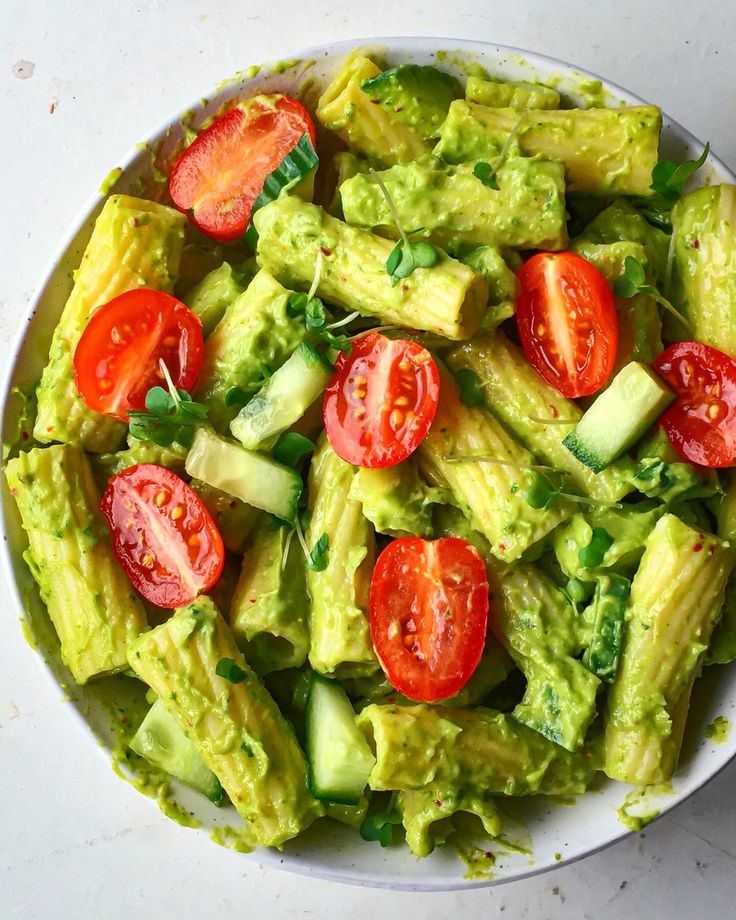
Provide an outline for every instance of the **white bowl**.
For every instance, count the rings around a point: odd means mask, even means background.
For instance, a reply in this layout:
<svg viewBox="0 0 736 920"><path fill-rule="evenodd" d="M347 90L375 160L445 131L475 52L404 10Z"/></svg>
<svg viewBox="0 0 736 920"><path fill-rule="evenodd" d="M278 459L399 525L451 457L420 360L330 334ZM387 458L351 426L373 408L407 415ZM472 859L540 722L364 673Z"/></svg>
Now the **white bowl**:
<svg viewBox="0 0 736 920"><path fill-rule="evenodd" d="M450 852L441 850L418 862L404 846L385 849L362 841L354 830L323 821L286 846L284 852L258 851L259 863L299 873L361 885L433 890L485 886L535 874L593 853L630 833L616 815L630 787L601 780L571 808L541 797L516 801L510 835L531 841L531 857L491 845L497 859L493 878L465 880L463 864ZM551 58L511 48L478 42L419 38L387 38L360 42L345 42L309 48L298 55L298 62L286 68L267 63L254 74L246 72L221 85L205 100L198 100L191 110L195 126L230 98L265 91L295 92L308 79L321 86L346 54L357 46L379 53L390 67L409 61L424 64L436 63L458 74L479 63L493 76L551 82L575 103L586 104L586 83L600 78ZM53 330L71 288L71 273L77 266L104 197L99 191L89 201L64 237L32 300L2 385L4 443L11 435L19 407L11 389L38 379L46 359ZM107 758L114 744L100 686L76 687L58 658L58 645L21 555L25 545L15 506L2 479L2 561L17 604L40 650L47 674L67 691L74 705L63 708L85 722L103 746ZM719 772L736 753L736 738L718 746L704 738L704 727L717 715L731 716L736 706L736 668L710 667L696 686L680 767L672 783L672 793L654 802L661 813L675 806ZM662 141L662 155L677 158L700 154L703 144L665 114ZM217 810L200 797L177 787L177 797L201 819L205 833L218 825L237 823L237 815ZM135 192L137 180L150 172L151 154L137 146L122 161L122 174L114 190ZM149 147L161 144L164 155L181 139L181 115L149 137ZM642 104L642 99L601 79L607 105ZM736 182L736 178L712 153L701 180ZM201 846L212 846L200 830Z"/></svg>

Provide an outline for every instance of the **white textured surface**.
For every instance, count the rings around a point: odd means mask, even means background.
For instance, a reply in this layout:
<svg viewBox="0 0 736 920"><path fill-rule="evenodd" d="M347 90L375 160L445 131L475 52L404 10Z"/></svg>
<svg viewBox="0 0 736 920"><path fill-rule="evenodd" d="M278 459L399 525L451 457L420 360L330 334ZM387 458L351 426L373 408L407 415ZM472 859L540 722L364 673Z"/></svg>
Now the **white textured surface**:
<svg viewBox="0 0 736 920"><path fill-rule="evenodd" d="M376 34L430 34L482 39L541 51L595 70L658 104L702 138L730 165L736 168L736 67L732 50L736 40L736 6L725 2L664 2L644 4L622 0L615 5L580 2L458 2L452 6L432 0L366 4L349 12L340 3L305 0L259 5L243 0L147 2L3 0L0 4L0 124L5 128L0 160L6 204L0 231L3 270L0 291L0 360L4 359L35 281L69 221L123 152L153 127L236 69L322 41ZM59 695L43 677L17 627L16 616L0 586L3 643L0 663L0 916L38 918L136 917L287 917L303 915L426 918L476 915L547 918L685 917L732 916L736 882L736 806L733 801L734 765L688 802L641 834L585 861L539 878L486 891L440 894L372 892L267 871L168 822L148 802L115 777L87 738L65 716Z"/></svg>

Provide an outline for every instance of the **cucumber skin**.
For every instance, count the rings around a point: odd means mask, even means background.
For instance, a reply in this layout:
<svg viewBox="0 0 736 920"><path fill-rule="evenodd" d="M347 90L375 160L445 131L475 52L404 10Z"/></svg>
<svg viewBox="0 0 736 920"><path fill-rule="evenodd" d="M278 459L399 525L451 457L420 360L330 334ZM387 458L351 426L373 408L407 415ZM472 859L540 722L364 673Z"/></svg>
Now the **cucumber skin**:
<svg viewBox="0 0 736 920"><path fill-rule="evenodd" d="M311 673L305 710L306 742L306 750L308 769L307 778L310 791L316 799L343 805L356 805L360 803L361 798L360 794L354 796L337 794L322 789L315 780L312 769L313 753L310 726L313 720L319 713L313 713L316 700L320 693L320 685L323 692L333 693L336 689L343 692L340 685L316 672Z"/></svg>
<svg viewBox="0 0 736 920"><path fill-rule="evenodd" d="M246 242L254 249L257 243L258 235L252 221L252 215L262 207L279 197L282 192L287 191L296 185L318 166L319 158L312 144L309 134L305 132L295 146L269 175L265 181L263 189L253 203L250 222L245 235Z"/></svg>
<svg viewBox="0 0 736 920"><path fill-rule="evenodd" d="M604 460L601 456L590 450L588 446L579 440L574 429L563 440L564 446L580 461L596 473L602 472L613 460Z"/></svg>
<svg viewBox="0 0 736 920"><path fill-rule="evenodd" d="M206 785L193 777L186 768L175 773L170 771L162 762L151 759L150 745L152 741L155 747L160 748L160 742L156 741L159 730L159 722L162 726L164 734L170 733L171 729L185 737L184 731L166 710L161 700L156 700L130 742L130 749L153 765L207 798L217 807L221 807L225 800L225 792L217 776L209 770L205 771L211 775ZM178 759L180 768L186 760L179 754ZM192 744L187 738L186 743L193 748ZM206 768L203 762L201 767Z"/></svg>

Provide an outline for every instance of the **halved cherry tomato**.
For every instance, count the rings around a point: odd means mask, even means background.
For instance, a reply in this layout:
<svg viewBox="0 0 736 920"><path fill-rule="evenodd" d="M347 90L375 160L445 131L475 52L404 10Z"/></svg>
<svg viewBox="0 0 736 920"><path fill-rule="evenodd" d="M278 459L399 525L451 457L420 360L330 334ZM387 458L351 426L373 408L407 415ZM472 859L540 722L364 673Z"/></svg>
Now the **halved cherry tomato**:
<svg viewBox="0 0 736 920"><path fill-rule="evenodd" d="M353 341L351 355L339 354L336 364L336 373L325 392L323 403L323 415L327 435L334 450L341 458L354 465L371 468L392 466L406 459L418 446L428 431L435 416L439 395L439 376L437 366L429 352L421 345L411 340L391 339L377 333L368 333Z"/></svg>
<svg viewBox="0 0 736 920"><path fill-rule="evenodd" d="M165 608L173 608L191 603L200 594L212 587L220 577L225 557L223 542L218 528L199 496L179 477L168 469L152 464L141 464L129 468L111 478L102 499L101 509L111 533L113 551L135 589L149 602Z"/></svg>
<svg viewBox="0 0 736 920"><path fill-rule="evenodd" d="M309 133L313 146L317 143L314 125L306 109L300 102L282 95L253 97L238 104L203 130L178 159L170 175L169 192L176 207L188 214L195 225L206 234L221 242L230 242L242 236L248 228L253 204L268 177L291 151L305 133Z"/></svg>
<svg viewBox="0 0 736 920"><path fill-rule="evenodd" d="M159 366L159 359L164 359L176 388L190 390L194 385L201 369L203 350L203 335L200 319L182 303L170 295L150 289L136 289L118 296L95 312L81 336L74 355L74 373L75 383L82 399L95 411L124 421L128 421L128 411L145 409L145 395L152 386L166 384Z"/></svg>
<svg viewBox="0 0 736 920"><path fill-rule="evenodd" d="M654 368L680 398L660 417L660 424L672 444L686 460L709 468L736 466L736 361L719 350L698 342L686 341L670 345L656 360Z"/></svg>
<svg viewBox="0 0 736 920"><path fill-rule="evenodd" d="M528 360L544 380L569 399L594 394L605 384L613 370L618 346L618 320L614 297L601 272L589 262L573 252L545 253L534 254L519 271L520 292L517 301L517 321L522 346Z"/></svg>
<svg viewBox="0 0 736 920"><path fill-rule="evenodd" d="M478 665L484 647L489 607L489 588L484 564L477 550L470 544L459 538L447 537L432 541L414 537L393 540L379 555L372 577L370 595L370 623L373 644L382 667L392 685L399 691L413 700L432 702L450 697L461 690Z"/></svg>

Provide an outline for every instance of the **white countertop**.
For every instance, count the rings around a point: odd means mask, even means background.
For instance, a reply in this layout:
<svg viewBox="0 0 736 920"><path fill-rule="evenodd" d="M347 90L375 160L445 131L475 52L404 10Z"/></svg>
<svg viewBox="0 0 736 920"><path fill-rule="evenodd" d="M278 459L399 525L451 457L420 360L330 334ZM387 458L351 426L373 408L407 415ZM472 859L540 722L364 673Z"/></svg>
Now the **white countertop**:
<svg viewBox="0 0 736 920"><path fill-rule="evenodd" d="M474 0L347 4L318 0L254 3L249 0L34 0L4 0L0 5L0 168L5 212L0 227L0 362L4 362L36 281L70 220L123 153L142 136L237 69L323 41L380 35L435 35L489 40L542 52L598 72L660 106L711 145L732 168L736 166L736 4L722 0L618 0L616 4L581 0L494 2ZM66 713L60 692L48 683L23 638L5 586L0 584L1 633L0 672L0 917L57 918L270 918L309 916L419 920L482 915L515 918L730 917L736 888L736 763L673 813L608 850L544 876L491 889L464 893L410 894L352 888L263 869L256 860L228 852L164 819L153 804L115 777L108 764Z"/></svg>

